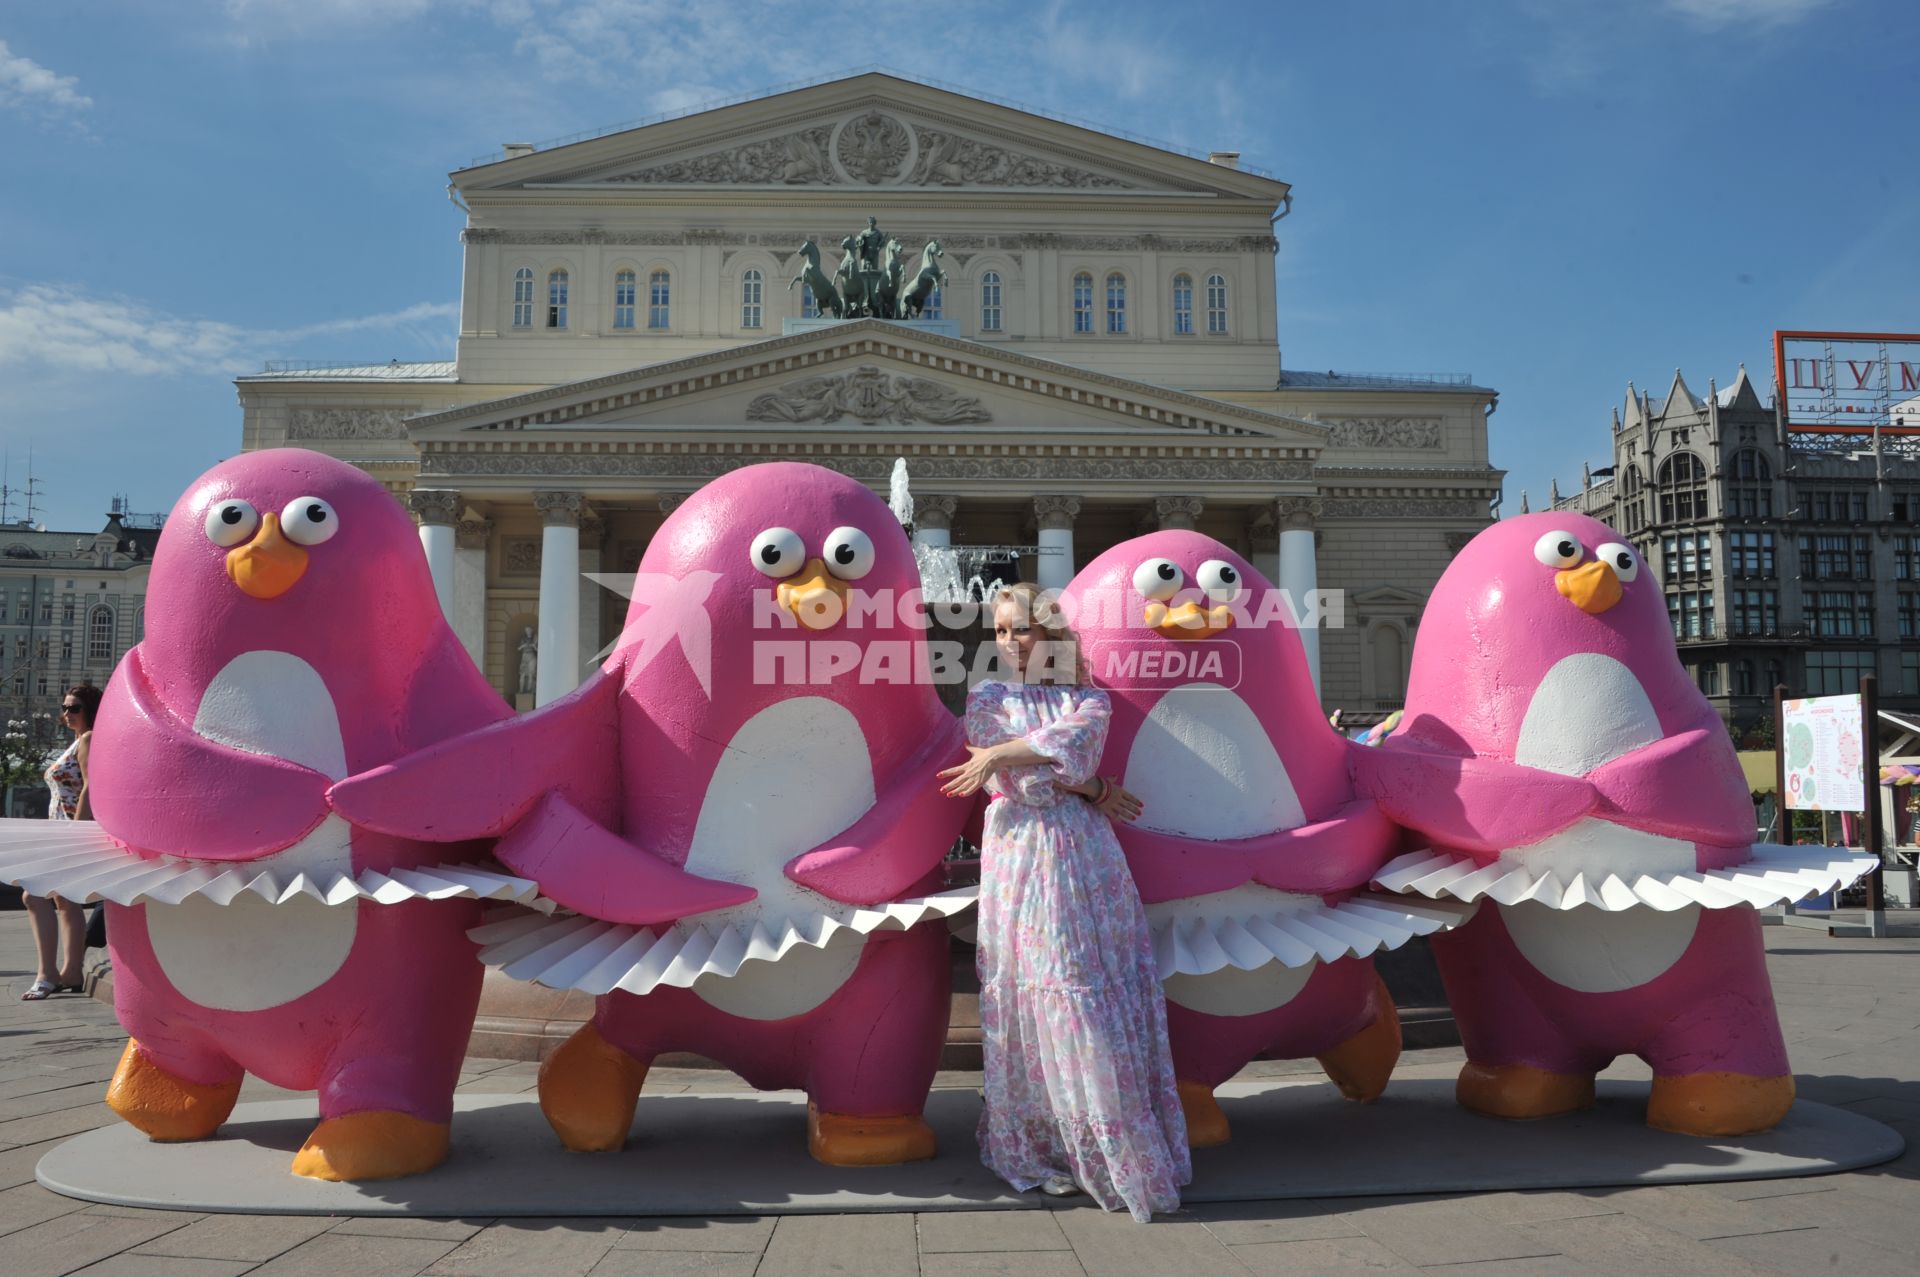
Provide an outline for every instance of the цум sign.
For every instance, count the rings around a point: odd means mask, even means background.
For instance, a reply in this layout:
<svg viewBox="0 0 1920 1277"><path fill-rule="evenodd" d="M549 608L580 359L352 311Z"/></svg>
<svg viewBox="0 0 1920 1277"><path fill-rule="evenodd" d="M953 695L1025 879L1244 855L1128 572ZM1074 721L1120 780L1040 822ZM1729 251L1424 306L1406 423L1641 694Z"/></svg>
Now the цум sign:
<svg viewBox="0 0 1920 1277"><path fill-rule="evenodd" d="M1784 700L1779 748L1783 749L1784 798L1787 809L1851 812L1864 812L1866 797L1862 727L1862 699L1859 694Z"/></svg>
<svg viewBox="0 0 1920 1277"><path fill-rule="evenodd" d="M1904 434L1920 434L1920 334L1864 333L1780 330L1774 333L1777 391L1783 403L1789 430L1857 432L1876 429Z"/></svg>

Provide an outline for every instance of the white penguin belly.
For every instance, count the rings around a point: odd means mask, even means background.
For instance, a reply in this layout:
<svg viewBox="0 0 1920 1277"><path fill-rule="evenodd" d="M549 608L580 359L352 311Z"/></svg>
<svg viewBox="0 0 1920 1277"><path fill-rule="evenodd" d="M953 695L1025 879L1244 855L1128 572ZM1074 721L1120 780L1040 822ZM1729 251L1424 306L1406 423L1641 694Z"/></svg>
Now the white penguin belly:
<svg viewBox="0 0 1920 1277"><path fill-rule="evenodd" d="M1531 699L1516 744L1515 763L1564 775L1581 776L1608 762L1664 739L1657 714L1639 681L1624 664L1600 653L1576 653L1557 662L1540 682ZM1698 866L1694 844L1589 817L1536 843L1502 852L1501 862L1538 871L1550 871L1564 883L1579 875L1595 887L1612 875L1630 885L1641 876L1692 872Z"/></svg>
<svg viewBox="0 0 1920 1277"><path fill-rule="evenodd" d="M1700 910L1695 906L1667 912L1642 907L1615 912L1586 907L1563 910L1532 902L1498 907L1509 934L1525 960L1549 980L1582 993L1612 993L1644 985L1664 974L1685 954L1696 931Z"/></svg>
<svg viewBox="0 0 1920 1277"><path fill-rule="evenodd" d="M254 1011L284 1005L328 982L345 962L357 933L358 904L328 906L305 896L277 905L245 893L226 906L198 897L179 905L146 904L147 932L156 958L169 981L187 999L218 1011ZM294 761L338 780L347 774L343 741L333 700L319 674L298 657L279 651L253 651L235 658L216 676L203 695L193 726L196 733L242 751ZM351 873L351 827L329 814L314 831L289 848L241 867L283 876L295 873Z"/></svg>
<svg viewBox="0 0 1920 1277"><path fill-rule="evenodd" d="M776 933L785 919L844 911L844 906L790 880L783 871L787 861L849 827L874 805L876 795L866 738L852 712L820 696L786 698L754 715L734 735L708 783L685 866L690 873L752 886L759 894L751 903L701 914L676 924L683 928L762 925ZM732 976L702 975L690 988L716 1010L745 1019L771 1021L806 1013L826 1002L853 974L864 948L865 936L841 929L823 947L797 946L776 962L748 961Z"/></svg>
<svg viewBox="0 0 1920 1277"><path fill-rule="evenodd" d="M1304 810L1264 725L1235 692L1211 683L1190 683L1169 690L1156 702L1139 729L1129 753L1122 784L1142 800L1141 828L1206 840L1239 839L1304 825Z"/></svg>

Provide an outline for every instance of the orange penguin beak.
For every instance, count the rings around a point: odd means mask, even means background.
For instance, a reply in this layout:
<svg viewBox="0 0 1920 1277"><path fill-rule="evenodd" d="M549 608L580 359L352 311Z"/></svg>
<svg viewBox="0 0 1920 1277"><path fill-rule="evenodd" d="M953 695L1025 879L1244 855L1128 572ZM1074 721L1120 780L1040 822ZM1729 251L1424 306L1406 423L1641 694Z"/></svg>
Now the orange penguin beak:
<svg viewBox="0 0 1920 1277"><path fill-rule="evenodd" d="M1145 611L1145 624L1164 637L1185 640L1204 639L1230 628L1233 623L1231 609L1224 603L1208 609L1191 600L1170 609L1158 601L1149 603Z"/></svg>
<svg viewBox="0 0 1920 1277"><path fill-rule="evenodd" d="M1560 593L1584 611L1593 615L1599 615L1618 603L1623 595L1623 589L1616 573L1609 564L1596 560L1575 568L1562 570L1556 573L1556 585Z"/></svg>
<svg viewBox="0 0 1920 1277"><path fill-rule="evenodd" d="M831 574L821 558L811 558L793 578L779 583L776 593L778 602L793 612L802 625L813 630L825 630L838 623L846 611L847 584Z"/></svg>
<svg viewBox="0 0 1920 1277"><path fill-rule="evenodd" d="M251 541L230 551L226 558L227 573L236 585L251 597L264 600L277 597L293 586L304 574L310 559L308 551L285 537L281 530L277 513L267 513L262 518L262 526Z"/></svg>

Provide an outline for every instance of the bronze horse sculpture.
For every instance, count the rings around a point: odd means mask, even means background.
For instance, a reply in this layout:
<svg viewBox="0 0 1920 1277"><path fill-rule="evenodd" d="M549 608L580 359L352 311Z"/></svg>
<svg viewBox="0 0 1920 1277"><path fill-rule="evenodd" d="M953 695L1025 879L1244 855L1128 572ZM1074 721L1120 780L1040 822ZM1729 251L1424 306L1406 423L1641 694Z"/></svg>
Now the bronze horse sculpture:
<svg viewBox="0 0 1920 1277"><path fill-rule="evenodd" d="M821 267L819 249L812 239L806 239L800 247L799 253L806 261L801 273L789 281L789 291L796 284L804 284L812 294L818 313L839 318L843 316L846 308L841 295Z"/></svg>
<svg viewBox="0 0 1920 1277"><path fill-rule="evenodd" d="M919 268L912 283L899 301L899 317L909 319L920 318L935 289L947 283L947 276L938 263L944 254L937 240L930 240L921 255Z"/></svg>

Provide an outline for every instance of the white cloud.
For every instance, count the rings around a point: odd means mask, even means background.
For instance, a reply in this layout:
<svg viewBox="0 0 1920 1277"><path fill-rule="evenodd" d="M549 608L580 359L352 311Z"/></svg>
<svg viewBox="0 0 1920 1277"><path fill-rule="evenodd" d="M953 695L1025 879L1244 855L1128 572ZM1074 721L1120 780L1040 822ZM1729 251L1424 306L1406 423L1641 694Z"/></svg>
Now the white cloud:
<svg viewBox="0 0 1920 1277"><path fill-rule="evenodd" d="M412 351L447 351L458 308L454 303L421 303L396 312L326 321L282 330L255 330L217 320L172 315L125 297L91 295L61 284L30 284L0 295L0 366L17 365L67 373L118 374L130 376L233 375L257 370L262 359L300 353L300 346L317 338L356 334L386 337Z"/></svg>
<svg viewBox="0 0 1920 1277"><path fill-rule="evenodd" d="M1738 27L1764 29L1792 25L1833 4L1836 0L1663 0L1666 8L1702 28L1715 31Z"/></svg>
<svg viewBox="0 0 1920 1277"><path fill-rule="evenodd" d="M77 123L77 116L93 107L92 99L77 92L77 77L59 75L24 56L13 52L5 41L0 41L0 107L19 108L50 118Z"/></svg>

